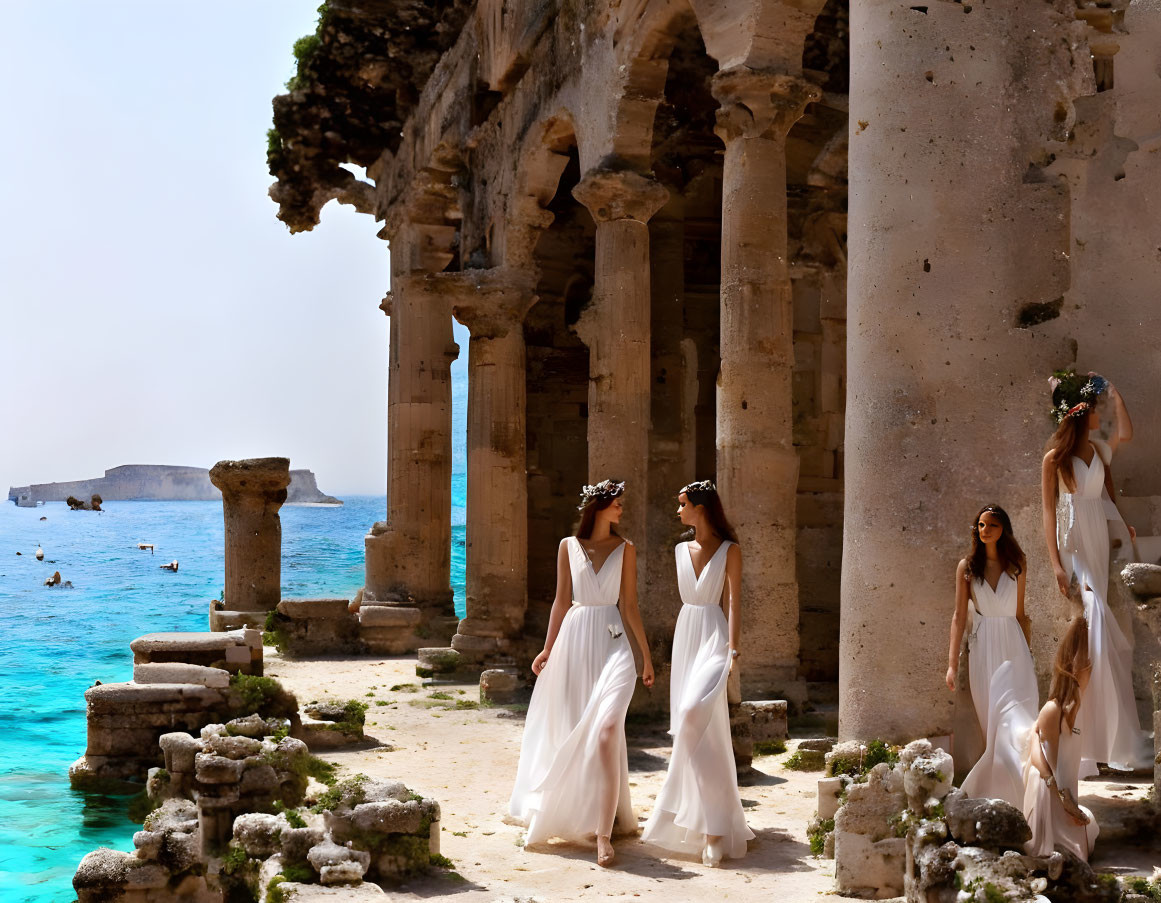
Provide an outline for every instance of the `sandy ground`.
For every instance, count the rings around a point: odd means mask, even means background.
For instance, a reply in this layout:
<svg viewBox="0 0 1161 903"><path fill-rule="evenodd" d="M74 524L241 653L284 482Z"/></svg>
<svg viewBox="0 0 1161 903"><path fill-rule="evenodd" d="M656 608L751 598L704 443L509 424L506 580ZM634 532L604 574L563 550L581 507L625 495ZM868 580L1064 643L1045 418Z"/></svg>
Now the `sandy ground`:
<svg viewBox="0 0 1161 903"><path fill-rule="evenodd" d="M366 734L386 745L376 748L322 753L323 758L341 765L341 775L364 772L373 777L403 780L411 789L439 800L442 811L441 851L455 863L455 872L417 880L387 894L391 900L421 900L452 897L461 903L508 900L548 903L559 901L638 898L670 901L775 899L787 903L814 900L833 892L833 862L811 856L804 828L814 810L817 775L782 770L783 756L756 758L754 773L740 786L748 821L756 837L743 861L726 860L720 869L707 869L697 860L680 858L630 837L616 840L618 859L613 869L596 867L594 847L557 843L531 850L522 849L520 828L503 823L519 753L524 714L502 708L456 709L456 701L430 698L435 691L469 702L479 698L476 683L426 684L415 676L415 659L333 659L305 662L282 661L267 648L266 674L277 678L304 703L326 698L368 701ZM663 781L670 746L663 725L628 725L630 779L634 806L643 822Z"/></svg>
<svg viewBox="0 0 1161 903"><path fill-rule="evenodd" d="M556 903L560 901L641 898L677 903L708 900L773 900L790 903L833 897L834 862L811 856L804 828L815 810L817 773L800 773L782 768L786 755L756 758L753 773L739 783L749 825L756 835L744 860L725 860L720 869L706 869L699 861L675 856L631 837L617 840L618 861L611 870L596 867L594 846L557 843L526 851L521 844L522 830L503 821L518 759L524 715L507 708L456 708L478 700L478 684L420 680L415 675L415 659L335 658L311 661L283 661L267 647L266 674L279 679L303 704L320 699L358 699L368 703L366 734L381 746L322 753L322 757L341 766L340 777L360 772L379 778L404 781L411 789L438 800L442 810L441 850L454 864L454 872L438 872L387 892L388 900L412 901L448 898L464 903ZM630 721L627 729L632 800L643 824L663 780L670 750L664 724ZM1108 839L1151 788L1150 779L1107 776L1081 784L1081 800L1093 810ZM1147 876L1161 861L1161 851L1106 842L1098 844L1093 863L1098 870ZM335 890L325 896L360 899L356 892Z"/></svg>

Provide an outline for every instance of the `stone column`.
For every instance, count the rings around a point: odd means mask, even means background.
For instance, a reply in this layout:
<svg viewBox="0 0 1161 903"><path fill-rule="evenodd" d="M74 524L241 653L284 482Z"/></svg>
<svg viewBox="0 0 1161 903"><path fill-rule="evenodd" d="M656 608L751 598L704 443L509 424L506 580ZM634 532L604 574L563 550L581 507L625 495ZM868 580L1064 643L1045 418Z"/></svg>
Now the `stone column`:
<svg viewBox="0 0 1161 903"><path fill-rule="evenodd" d="M1047 375L1075 358L1073 314L1059 305L1069 282L1070 237L1067 189L1044 173L1053 142L1068 140L1075 96L1091 91L1092 62L1070 15L1049 4L1008 3L968 7L940 2L917 8L895 0L855 0L851 6L850 179L845 503L840 654L840 737L904 742L919 737L945 737L954 730L954 698L944 685L956 563L969 545L971 520L981 505L995 501L1006 507L1028 559L1027 607L1040 661L1050 661L1054 622L1066 609L1052 582L1040 519L1040 458L1053 424L1047 414ZM1056 313L1030 324L1027 311L1052 311Z"/></svg>
<svg viewBox="0 0 1161 903"><path fill-rule="evenodd" d="M467 446L466 613L452 641L453 648L465 655L483 656L506 649L510 641L522 634L527 597L527 492L525 428L526 384L523 318L533 298L530 288L480 288L455 305L456 318L470 329Z"/></svg>
<svg viewBox="0 0 1161 903"><path fill-rule="evenodd" d="M679 609L674 603L678 596L673 548L683 529L676 515L676 492L687 482L699 478L695 472L695 433L694 408L698 395L695 342L686 336L684 309L685 296L684 265L684 197L675 192L649 223L651 270L651 430L649 436L649 484L648 489L646 582L641 595L641 612L659 651L654 656L655 665L663 663Z"/></svg>
<svg viewBox="0 0 1161 903"><path fill-rule="evenodd" d="M366 569L364 600L414 601L419 607L451 616L450 559L451 529L451 364L460 351L453 339L451 299L434 274L448 263L439 249L451 227L405 224L392 234L392 292L383 306L391 319L388 389L388 468L387 521L375 524L365 541Z"/></svg>
<svg viewBox="0 0 1161 903"><path fill-rule="evenodd" d="M210 480L222 493L224 523L225 595L224 603L228 609L236 611L267 611L275 609L281 599L281 527L279 511L286 499L290 481L289 459L281 457L220 461L209 472Z"/></svg>
<svg viewBox="0 0 1161 903"><path fill-rule="evenodd" d="M722 225L720 374L717 408L717 482L726 508L738 532L744 554L745 660L741 676L744 695L786 693L798 675L798 598L795 563L798 458L794 448L792 422L793 309L787 257L786 134L809 102L821 96L818 88L795 76L735 66L714 76L713 93L720 104L716 133L724 140Z"/></svg>
<svg viewBox="0 0 1161 903"><path fill-rule="evenodd" d="M593 297L577 325L577 333L590 349L588 443L589 479L596 482L611 476L628 481L624 515L619 532L639 545L638 564L639 586L644 583L650 412L650 333L651 313L649 232L646 223L668 198L668 191L654 180L633 171L602 169L591 170L572 191L577 200L588 208L596 224Z"/></svg>

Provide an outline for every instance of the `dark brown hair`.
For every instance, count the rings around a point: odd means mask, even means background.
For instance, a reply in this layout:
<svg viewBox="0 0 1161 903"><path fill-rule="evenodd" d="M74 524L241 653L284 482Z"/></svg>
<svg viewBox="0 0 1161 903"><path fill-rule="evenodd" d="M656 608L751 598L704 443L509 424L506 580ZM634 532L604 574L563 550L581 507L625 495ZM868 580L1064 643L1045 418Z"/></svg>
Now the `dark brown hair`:
<svg viewBox="0 0 1161 903"><path fill-rule="evenodd" d="M1092 408L1089 403L1085 403L1085 409L1081 412L1065 416L1048 443L1049 458L1053 466L1062 479L1069 492L1075 492L1076 484L1072 460L1084 439L1089 435L1088 415Z"/></svg>
<svg viewBox="0 0 1161 903"><path fill-rule="evenodd" d="M1057 701L1062 713L1062 719L1066 719L1070 727L1074 726L1078 708L1081 703L1081 694L1077 661L1083 650L1083 658L1087 660L1089 639L1088 623L1084 617L1078 616L1071 621L1060 643L1054 661L1053 672L1048 699Z"/></svg>
<svg viewBox="0 0 1161 903"><path fill-rule="evenodd" d="M737 543L737 536L725 513L719 494L713 484L709 480L701 484L691 484L684 487L679 491L679 495L684 493L689 503L694 506L701 506L705 508L708 521L712 530L719 538ZM686 538L690 538L693 534L688 534Z"/></svg>
<svg viewBox="0 0 1161 903"><path fill-rule="evenodd" d="M608 508L616 498L624 494L623 480L611 478L605 482L612 484L612 488L605 492L586 497L587 499L580 508L580 519L575 531L575 536L579 539L591 539L597 512ZM610 532L614 535L619 535L614 527L610 524Z"/></svg>
<svg viewBox="0 0 1161 903"><path fill-rule="evenodd" d="M1021 574L1026 566L1026 557L1014 535L1010 518L1004 509L997 505L990 504L984 506L977 514L971 528L972 540L971 550L966 557L967 563L966 573L970 577L984 579L987 556L986 546L979 538L978 524L981 516L986 513L990 513L1000 521L1002 533L997 543L997 552L1003 565L1003 570L1014 576Z"/></svg>

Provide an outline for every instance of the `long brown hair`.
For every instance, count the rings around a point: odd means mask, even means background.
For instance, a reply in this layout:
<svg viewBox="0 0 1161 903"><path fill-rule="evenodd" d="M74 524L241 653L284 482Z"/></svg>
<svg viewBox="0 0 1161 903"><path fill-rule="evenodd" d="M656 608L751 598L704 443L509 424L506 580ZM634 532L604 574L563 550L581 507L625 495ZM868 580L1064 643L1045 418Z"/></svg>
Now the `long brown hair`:
<svg viewBox="0 0 1161 903"><path fill-rule="evenodd" d="M704 506L710 528L719 538L737 543L737 536L725 513L720 497L713 483L707 480L700 483L694 483L687 485L680 490L678 494L686 494L688 502L694 506ZM691 538L693 533L687 531L686 538Z"/></svg>
<svg viewBox="0 0 1161 903"><path fill-rule="evenodd" d="M1071 621L1060 643L1054 660L1053 673L1048 698L1057 701L1062 713L1062 718L1066 719L1070 727L1074 725L1081 698L1077 661L1083 651L1083 659L1088 660L1089 633L1087 620L1079 615Z"/></svg>
<svg viewBox="0 0 1161 903"><path fill-rule="evenodd" d="M1088 417L1091 406L1088 402L1076 406L1084 410L1066 415L1049 441L1047 446L1050 460L1053 466L1060 475L1069 492L1075 492L1076 484L1072 458L1076 456L1080 446L1089 434Z"/></svg>
<svg viewBox="0 0 1161 903"><path fill-rule="evenodd" d="M586 539L591 538L595 523L597 512L608 508L614 500L624 494L624 482L611 477L594 487L585 486L585 490L595 489L595 492L582 491L582 503L579 508L580 518L574 535L579 539ZM614 526L610 524L610 534L619 536Z"/></svg>
<svg viewBox="0 0 1161 903"><path fill-rule="evenodd" d="M1016 577L1023 572L1026 565L1026 557L1014 535L1010 518L1004 509L997 505L990 504L984 506L977 514L971 528L972 546L967 558L967 576L985 579L985 571L987 556L986 546L979 538L978 523L983 514L990 513L1000 521L1002 533L997 543L997 552L1003 565L1003 570Z"/></svg>

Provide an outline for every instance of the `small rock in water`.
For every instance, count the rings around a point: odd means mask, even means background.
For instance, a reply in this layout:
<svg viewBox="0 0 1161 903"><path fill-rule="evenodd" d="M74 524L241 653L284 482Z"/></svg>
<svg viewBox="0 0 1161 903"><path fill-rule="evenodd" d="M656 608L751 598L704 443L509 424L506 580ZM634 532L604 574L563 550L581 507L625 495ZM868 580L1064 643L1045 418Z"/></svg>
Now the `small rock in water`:
<svg viewBox="0 0 1161 903"><path fill-rule="evenodd" d="M160 569L164 569L172 571L177 572L179 568L179 562L176 560L174 560L170 563L159 566Z"/></svg>
<svg viewBox="0 0 1161 903"><path fill-rule="evenodd" d="M17 556L21 556L23 554L19 551L17 551L16 554Z"/></svg>
<svg viewBox="0 0 1161 903"><path fill-rule="evenodd" d="M40 516L40 521L46 521L47 519L47 517L46 516L42 516L41 518Z"/></svg>

